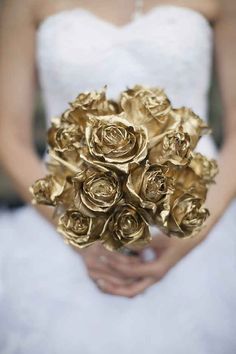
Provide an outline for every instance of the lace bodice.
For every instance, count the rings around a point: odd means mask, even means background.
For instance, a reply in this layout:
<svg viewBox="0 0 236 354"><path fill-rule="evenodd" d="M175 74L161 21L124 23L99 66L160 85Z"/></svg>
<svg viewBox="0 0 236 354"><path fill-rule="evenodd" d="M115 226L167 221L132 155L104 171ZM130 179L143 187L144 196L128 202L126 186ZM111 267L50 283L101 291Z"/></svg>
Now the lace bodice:
<svg viewBox="0 0 236 354"><path fill-rule="evenodd" d="M116 98L120 91L127 87L138 83L153 86L159 86L165 89L174 106L188 106L203 118L207 117L207 100L211 69L212 45L212 30L206 19L196 11L181 7L163 5L156 7L147 14L124 26L118 27L96 16L84 9L78 8L57 13L49 17L41 23L37 33L37 57L39 73L47 116L51 117L59 114L66 108L66 104L77 96L80 91L96 89L101 89L104 85L108 84L108 97Z"/></svg>

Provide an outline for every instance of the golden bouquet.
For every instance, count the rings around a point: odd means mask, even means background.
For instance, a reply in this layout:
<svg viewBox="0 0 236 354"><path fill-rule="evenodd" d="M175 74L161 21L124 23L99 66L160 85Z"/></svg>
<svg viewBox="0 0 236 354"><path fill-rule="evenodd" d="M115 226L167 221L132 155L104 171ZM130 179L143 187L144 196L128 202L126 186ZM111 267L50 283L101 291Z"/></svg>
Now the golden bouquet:
<svg viewBox="0 0 236 354"><path fill-rule="evenodd" d="M209 186L214 180L217 170L217 163L194 151L201 136L210 131L205 123L193 112L186 107L174 109L162 89L142 87L138 85L121 93L119 100L115 102L107 99L105 89L100 92L87 92L79 94L77 98L61 116L52 120L52 125L48 132L48 138L50 161L48 165L49 175L36 181L31 188L34 202L54 206L59 215L58 230L64 237L66 242L80 248L85 247L99 240L110 250L116 250L131 244L145 246L151 239L148 225L155 225L167 235L182 238L192 236L200 230L209 214L204 204Z"/></svg>

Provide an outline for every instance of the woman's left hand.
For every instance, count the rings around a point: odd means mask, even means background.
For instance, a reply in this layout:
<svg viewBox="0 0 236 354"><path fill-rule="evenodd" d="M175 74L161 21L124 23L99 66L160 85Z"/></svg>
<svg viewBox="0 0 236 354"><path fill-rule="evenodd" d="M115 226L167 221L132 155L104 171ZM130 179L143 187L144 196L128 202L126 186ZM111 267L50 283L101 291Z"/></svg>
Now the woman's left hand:
<svg viewBox="0 0 236 354"><path fill-rule="evenodd" d="M149 261L143 261L142 252L140 252L140 261L131 268L129 264L121 263L114 258L111 253L109 257L107 257L107 262L110 266L112 268L124 276L137 279L133 282L122 286L114 285L105 281L101 290L107 293L131 298L145 291L149 287L163 278L169 270L199 243L204 237L198 236L188 239L184 239L170 238L161 234L156 237L154 237L150 245L156 256L155 260Z"/></svg>

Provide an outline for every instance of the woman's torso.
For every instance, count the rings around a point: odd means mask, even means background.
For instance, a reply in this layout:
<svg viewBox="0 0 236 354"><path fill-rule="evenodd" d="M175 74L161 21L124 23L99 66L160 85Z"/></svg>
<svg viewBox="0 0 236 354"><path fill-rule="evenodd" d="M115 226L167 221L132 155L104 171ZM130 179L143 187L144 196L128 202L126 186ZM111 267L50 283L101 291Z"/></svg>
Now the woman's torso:
<svg viewBox="0 0 236 354"><path fill-rule="evenodd" d="M60 114L66 107L67 103L73 99L79 92L94 89L101 89L104 85L108 85L108 96L115 99L121 90L138 83L153 86L159 86L165 89L174 106L188 106L205 119L207 115L207 108L208 94L211 72L213 37L213 31L207 19L198 11L181 6L167 5L159 5L154 7L137 20L118 26L96 15L89 10L77 7L67 10L62 10L51 15L41 22L37 31L37 61L41 86L48 118Z"/></svg>

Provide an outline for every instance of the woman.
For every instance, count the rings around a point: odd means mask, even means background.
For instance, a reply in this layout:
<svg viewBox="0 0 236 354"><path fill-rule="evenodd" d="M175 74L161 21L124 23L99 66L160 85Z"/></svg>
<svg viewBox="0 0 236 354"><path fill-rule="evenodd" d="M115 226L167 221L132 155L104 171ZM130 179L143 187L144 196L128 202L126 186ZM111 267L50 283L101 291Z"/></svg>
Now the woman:
<svg viewBox="0 0 236 354"><path fill-rule="evenodd" d="M207 226L197 237L187 240L170 239L161 234L152 241L152 260L146 261L137 256L130 257L116 253L112 254L97 245L79 252L67 247L58 236L52 223L51 209L39 206L37 212L29 206L14 213L3 213L0 218L1 235L0 264L0 343L1 353L115 353L170 353L233 354L236 348L234 332L236 323L231 314L236 308L234 275L236 262L235 251L236 204L233 200L236 192L235 172L236 132L235 110L235 50L232 46L235 30L234 22L236 11L234 1L226 0L220 12L217 1L123 1L95 1L8 0L3 7L1 18L0 59L0 128L1 162L22 198L28 203L32 199L27 189L35 180L45 174L45 167L34 152L31 128L35 91L39 79L48 118L60 114L68 102L81 91L100 88L108 84L108 95L115 99L120 90L138 83L164 87L174 106L187 105L205 119L207 110L207 95L210 77L213 31L215 35L218 69L224 106L225 139L218 157L220 171L216 186L211 189L207 203L211 213ZM199 148L210 156L215 150L211 139L207 137ZM135 21L129 20L134 13L141 16Z"/></svg>

